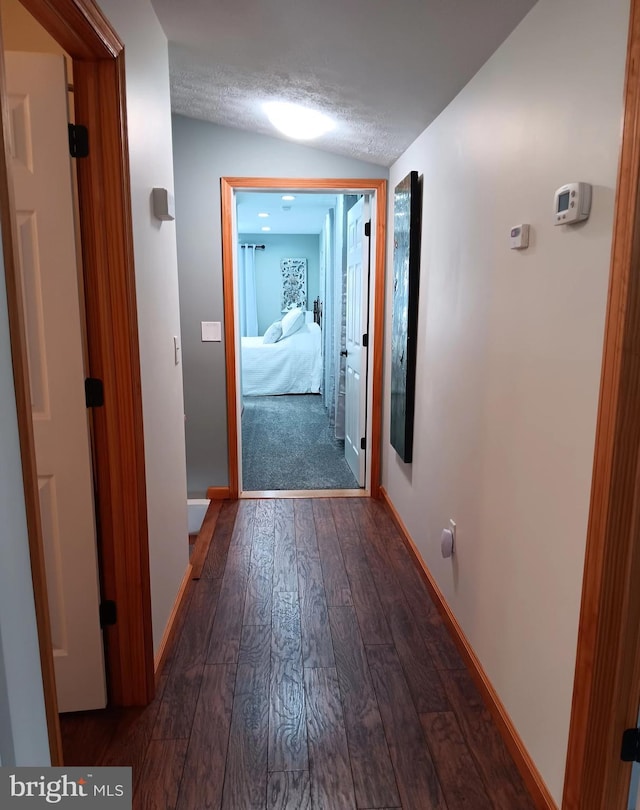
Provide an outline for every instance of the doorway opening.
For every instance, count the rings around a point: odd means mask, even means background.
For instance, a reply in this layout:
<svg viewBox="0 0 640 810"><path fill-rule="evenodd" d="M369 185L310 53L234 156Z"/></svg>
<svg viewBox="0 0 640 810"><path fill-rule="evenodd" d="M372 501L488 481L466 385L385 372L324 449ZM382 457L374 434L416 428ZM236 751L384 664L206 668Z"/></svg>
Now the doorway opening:
<svg viewBox="0 0 640 810"><path fill-rule="evenodd" d="M591 495L573 695L562 808L566 810L625 810L636 807L639 799L635 759L640 698L640 550L638 539L638 477L640 450L640 279L637 271L640 254L640 154L638 132L640 117L640 77L637 68L640 45L640 4L631 5L625 81L624 116L616 192L609 290ZM632 750L622 744L625 730L629 731Z"/></svg>
<svg viewBox="0 0 640 810"><path fill-rule="evenodd" d="M382 313L384 274L385 180L281 180L235 178L222 180L224 284L230 497L340 495L355 496L377 494L379 475Z"/></svg>
<svg viewBox="0 0 640 810"><path fill-rule="evenodd" d="M69 153L68 127L74 120L71 59L16 0L1 0L6 84L10 108L11 158L9 164L18 230L18 262L26 337L33 432L58 708L61 713L103 708L107 701L102 627L100 621L100 591L91 440L91 410L87 408L85 386L88 371L84 305L77 212L77 187L73 160Z"/></svg>
<svg viewBox="0 0 640 810"><path fill-rule="evenodd" d="M105 669L110 703L116 706L147 705L155 691L149 571L145 471L129 174L123 44L91 0L21 0L21 4L72 60L75 114L87 127L91 146L87 157L77 163L78 207L82 249L82 271L85 297L86 373L102 383L103 405L92 413L95 487L100 517L98 524L103 601L116 602L118 621L103 628L106 639ZM31 569L51 761L54 766L63 764L54 663L52 627L43 525L47 517L41 507L32 404L25 301L20 265L21 231L11 176L12 148L12 101L6 88L5 49L3 44L0 62L0 105L3 121L0 157L0 206L7 299Z"/></svg>
<svg viewBox="0 0 640 810"><path fill-rule="evenodd" d="M363 385L363 406L366 402L366 357L355 357L367 332L369 237L362 234L369 206L369 196L299 192L294 195L265 192L240 192L236 195L238 240L235 273L240 341L241 448L241 488L242 492L273 490L356 490L364 487L366 455L354 435L362 430L357 411L360 406L358 385ZM359 362L355 376L353 371L356 358Z"/></svg>

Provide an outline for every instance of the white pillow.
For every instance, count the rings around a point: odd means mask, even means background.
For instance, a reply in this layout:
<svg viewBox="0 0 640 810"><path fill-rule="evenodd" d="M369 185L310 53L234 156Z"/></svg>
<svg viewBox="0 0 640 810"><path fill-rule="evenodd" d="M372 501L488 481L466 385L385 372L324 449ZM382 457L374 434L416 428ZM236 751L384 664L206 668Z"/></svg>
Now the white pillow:
<svg viewBox="0 0 640 810"><path fill-rule="evenodd" d="M282 321L277 321L272 323L265 332L263 339L263 344L273 344L281 339L282 333Z"/></svg>
<svg viewBox="0 0 640 810"><path fill-rule="evenodd" d="M285 315L282 320L282 334L281 339L285 338L299 330L305 321L305 315L303 310L299 308L294 308Z"/></svg>

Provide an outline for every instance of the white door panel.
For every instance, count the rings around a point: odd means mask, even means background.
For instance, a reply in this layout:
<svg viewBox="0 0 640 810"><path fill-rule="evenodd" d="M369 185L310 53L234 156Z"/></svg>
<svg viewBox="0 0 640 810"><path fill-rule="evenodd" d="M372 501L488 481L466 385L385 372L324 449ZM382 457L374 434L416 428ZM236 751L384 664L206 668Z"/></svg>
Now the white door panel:
<svg viewBox="0 0 640 810"><path fill-rule="evenodd" d="M367 350L362 344L362 339L367 330L369 255L369 239L364 234L364 228L369 216L369 203L362 197L347 213L346 324L345 434L345 457L360 487L365 485L365 452L361 447L361 439L365 437L366 415L366 384Z"/></svg>
<svg viewBox="0 0 640 810"><path fill-rule="evenodd" d="M105 707L106 697L102 635L99 622L99 588L88 420L84 397L84 370L73 209L71 166L68 149L67 83L63 57L49 54L7 53L6 58L8 91L10 102L12 172L17 213L19 261L24 302L36 457L59 711L75 711Z"/></svg>

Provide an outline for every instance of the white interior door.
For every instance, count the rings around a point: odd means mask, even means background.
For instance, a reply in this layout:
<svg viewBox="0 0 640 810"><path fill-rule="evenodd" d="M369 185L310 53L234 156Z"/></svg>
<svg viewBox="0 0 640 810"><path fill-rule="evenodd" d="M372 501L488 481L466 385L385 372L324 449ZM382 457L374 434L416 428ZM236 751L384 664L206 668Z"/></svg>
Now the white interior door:
<svg viewBox="0 0 640 810"><path fill-rule="evenodd" d="M363 346L363 336L367 331L369 256L369 238L365 236L364 229L369 217L369 203L362 197L347 213L346 319L346 368L345 391L345 457L360 487L365 485L365 452L361 447L361 439L365 437L366 415L366 390L367 348Z"/></svg>
<svg viewBox="0 0 640 810"><path fill-rule="evenodd" d="M99 588L88 420L84 397L84 368L74 224L71 169L68 145L67 79L63 57L50 54L8 53L6 59L12 138L12 168L17 214L19 251L24 301L35 446L59 710L63 712L105 707L106 701L102 632L99 620Z"/></svg>

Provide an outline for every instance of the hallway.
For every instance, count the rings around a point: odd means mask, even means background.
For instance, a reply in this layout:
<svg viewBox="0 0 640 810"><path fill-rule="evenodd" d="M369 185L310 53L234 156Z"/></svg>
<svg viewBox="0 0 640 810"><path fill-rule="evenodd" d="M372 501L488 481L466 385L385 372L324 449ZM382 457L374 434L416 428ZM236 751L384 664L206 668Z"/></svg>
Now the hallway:
<svg viewBox="0 0 640 810"><path fill-rule="evenodd" d="M447 633L410 556L384 506L367 498L300 500L247 500L223 504L201 580L192 584L178 637L162 674L155 702L144 710L113 710L61 718L67 765L133 765L134 807L140 810L199 810L203 808L304 810L399 808L462 810L531 810L534 806L499 735Z"/></svg>

